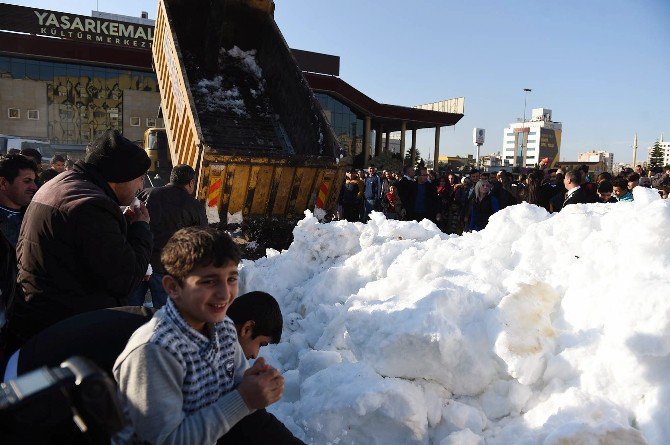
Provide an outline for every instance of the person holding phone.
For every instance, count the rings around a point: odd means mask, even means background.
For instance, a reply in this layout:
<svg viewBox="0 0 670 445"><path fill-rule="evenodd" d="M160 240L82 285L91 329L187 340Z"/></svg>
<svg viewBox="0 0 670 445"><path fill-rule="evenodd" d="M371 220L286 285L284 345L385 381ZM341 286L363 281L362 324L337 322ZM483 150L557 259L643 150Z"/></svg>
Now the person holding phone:
<svg viewBox="0 0 670 445"><path fill-rule="evenodd" d="M150 223L150 227L154 240L150 263L150 271L135 289L129 298L128 304L135 306L143 305L148 290L150 289L153 307L159 310L166 302L168 296L163 287L162 282L165 271L160 259L161 253L171 236L181 228L195 226L206 227L208 223L204 204L194 198L196 187L196 174L193 168L188 165L177 165L171 171L169 184L162 187L147 188L138 194L137 205L141 202L146 202L146 207L152 216Z"/></svg>
<svg viewBox="0 0 670 445"><path fill-rule="evenodd" d="M133 208L129 207L142 187L143 177L150 165L150 159L144 151L115 130L108 130L88 145L85 159L76 163L73 170L60 174L38 190L26 211L17 244L18 282L23 292L22 298L15 298L12 306L8 310L8 353L12 352L28 339L50 325L76 314L92 310L126 305L128 296L146 273L154 240L149 227L150 217L144 202Z"/></svg>

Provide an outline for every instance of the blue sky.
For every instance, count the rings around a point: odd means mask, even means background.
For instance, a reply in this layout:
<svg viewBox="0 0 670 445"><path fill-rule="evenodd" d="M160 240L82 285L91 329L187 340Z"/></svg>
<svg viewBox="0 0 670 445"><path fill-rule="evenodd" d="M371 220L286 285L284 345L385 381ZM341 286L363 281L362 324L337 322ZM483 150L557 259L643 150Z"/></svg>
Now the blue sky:
<svg viewBox="0 0 670 445"><path fill-rule="evenodd" d="M504 127L523 115L523 88L529 88L527 116L531 108L544 107L553 109L553 119L563 123L561 160L576 160L578 152L594 149L608 150L615 154L615 162L631 162L633 136L637 131L642 154L663 133L670 140L670 0L566 0L551 2L540 0L409 0L277 0L276 19L290 47L337 55L341 58L341 78L379 102L408 106L460 96L465 96L465 116L455 127L442 130L441 155L473 154L472 127L486 128L486 141L481 153L500 152ZM96 0L71 2L41 0L37 1L14 1L10 3L89 15L98 3L101 11L138 16L142 9L155 19L156 1ZM432 149L433 131L419 132L419 146L425 158Z"/></svg>

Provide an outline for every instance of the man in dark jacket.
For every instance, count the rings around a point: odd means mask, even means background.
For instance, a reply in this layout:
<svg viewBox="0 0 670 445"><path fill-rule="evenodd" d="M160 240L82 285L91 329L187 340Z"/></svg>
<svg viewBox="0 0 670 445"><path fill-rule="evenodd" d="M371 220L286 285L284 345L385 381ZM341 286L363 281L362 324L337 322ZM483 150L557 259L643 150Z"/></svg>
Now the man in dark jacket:
<svg viewBox="0 0 670 445"><path fill-rule="evenodd" d="M12 302L16 294L16 281L17 271L16 246L22 221L27 207L37 190L37 186L35 182L37 171L37 167L31 159L17 154L0 156L0 328L4 327L6 320L6 311ZM0 350L4 342L4 335L0 334Z"/></svg>
<svg viewBox="0 0 670 445"><path fill-rule="evenodd" d="M568 205L573 204L586 203L590 202L589 198L586 194L584 190L580 187L581 177L579 170L574 170L566 173L564 180L564 185L567 190L566 196L562 206L563 209Z"/></svg>
<svg viewBox="0 0 670 445"><path fill-rule="evenodd" d="M129 298L128 305L141 306L144 302L147 289L151 290L153 306L156 310L165 304L168 296L162 285L162 278L166 272L161 263L160 256L163 249L172 235L181 228L193 226L207 226L207 219L204 205L193 197L196 187L196 174L193 168L187 165L179 165L172 168L169 185L146 189L140 193L139 198L146 201L146 205L151 217L150 227L154 240L154 245L151 256L152 275L146 276Z"/></svg>
<svg viewBox="0 0 670 445"><path fill-rule="evenodd" d="M9 155L0 157L0 231L14 248L17 244L21 225L26 208L37 191L36 179L37 175L37 167L31 159L21 155Z"/></svg>
<svg viewBox="0 0 670 445"><path fill-rule="evenodd" d="M420 167L417 171L417 179L414 183L414 196L412 212L412 219L418 221L426 219L436 222L436 218L438 211L438 206L439 200L435 185L428 180L428 170L424 167Z"/></svg>
<svg viewBox="0 0 670 445"><path fill-rule="evenodd" d="M50 164L50 168L44 171L40 174L40 178L43 184L52 179L65 170L65 165L66 159L63 155L55 154L51 159Z"/></svg>
<svg viewBox="0 0 670 445"><path fill-rule="evenodd" d="M59 321L81 312L125 305L129 295L146 273L153 243L149 223L149 214L143 202L128 208L122 213L121 206L130 206L141 189L144 175L150 164L150 159L142 149L123 137L118 131L108 130L90 144L84 161L78 161L73 169L48 182L36 193L25 214L17 247L19 269L18 280L25 298L15 298L13 307L9 309L8 333L13 343L8 348L17 347L38 332Z"/></svg>
<svg viewBox="0 0 670 445"><path fill-rule="evenodd" d="M42 157L41 152L34 148L22 148L18 154L19 154L31 160L36 164L37 170L35 182L38 188L42 186L43 182L40 177L42 172Z"/></svg>
<svg viewBox="0 0 670 445"><path fill-rule="evenodd" d="M416 194L416 182L414 181L415 171L412 166L404 167L403 176L397 185L398 195L400 199L402 208L405 214L400 216L402 220L412 220L413 216L412 214L414 207L414 202Z"/></svg>
<svg viewBox="0 0 670 445"><path fill-rule="evenodd" d="M376 168L373 164L368 167L368 175L364 181L364 221L368 220L371 211L380 209L381 191L381 180L376 172Z"/></svg>
<svg viewBox="0 0 670 445"><path fill-rule="evenodd" d="M580 178L581 182L580 187L585 198L585 203L594 203L598 202L597 188L597 184L591 182L590 178L588 174L589 170L589 165L582 164L579 169L581 173Z"/></svg>
<svg viewBox="0 0 670 445"><path fill-rule="evenodd" d="M503 170L501 170L495 176L496 180L492 183L491 190L491 194L495 197L498 202L499 206L501 210L509 206L516 205L517 201L513 194L509 190L503 186L503 183L510 183L511 179L507 176L510 174Z"/></svg>

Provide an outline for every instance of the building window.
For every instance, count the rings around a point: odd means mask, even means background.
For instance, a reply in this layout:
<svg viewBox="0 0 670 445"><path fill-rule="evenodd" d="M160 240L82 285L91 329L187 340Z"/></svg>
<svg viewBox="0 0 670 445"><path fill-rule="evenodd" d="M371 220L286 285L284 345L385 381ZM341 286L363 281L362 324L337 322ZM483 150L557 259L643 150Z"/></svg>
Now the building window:
<svg viewBox="0 0 670 445"><path fill-rule="evenodd" d="M362 146L364 125L364 121L349 106L330 96L324 93L315 93L315 96L320 103L324 111L324 114L329 115L329 122L339 140L341 145L350 155L354 155L362 151Z"/></svg>
<svg viewBox="0 0 670 445"><path fill-rule="evenodd" d="M27 110L27 119L32 120L39 120L39 110Z"/></svg>
<svg viewBox="0 0 670 445"><path fill-rule="evenodd" d="M535 140L530 140L530 138L527 142L528 144L532 144L538 142Z"/></svg>
<svg viewBox="0 0 670 445"><path fill-rule="evenodd" d="M131 117L130 120L130 126L140 126L141 121L140 117Z"/></svg>
<svg viewBox="0 0 670 445"><path fill-rule="evenodd" d="M17 108L8 108L8 118L11 119L19 119L20 117L20 110Z"/></svg>
<svg viewBox="0 0 670 445"><path fill-rule="evenodd" d="M156 127L156 118L146 118L146 126L149 127Z"/></svg>

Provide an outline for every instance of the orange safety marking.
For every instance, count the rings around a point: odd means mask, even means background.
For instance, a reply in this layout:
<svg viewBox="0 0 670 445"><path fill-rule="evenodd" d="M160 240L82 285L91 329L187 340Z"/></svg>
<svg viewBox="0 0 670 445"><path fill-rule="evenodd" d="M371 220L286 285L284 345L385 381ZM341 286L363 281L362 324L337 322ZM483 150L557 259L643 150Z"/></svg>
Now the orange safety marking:
<svg viewBox="0 0 670 445"><path fill-rule="evenodd" d="M217 206L219 200L221 195L222 187L222 180L219 176L212 184L211 182L208 192L208 206L211 207Z"/></svg>
<svg viewBox="0 0 670 445"><path fill-rule="evenodd" d="M325 206L325 202L328 194L329 188L327 183L322 183L319 189L319 192L317 197L316 206L323 209Z"/></svg>
<svg viewBox="0 0 670 445"><path fill-rule="evenodd" d="M220 177L218 178L217 178L215 182L210 185L209 193L213 193L221 187L222 183L222 179Z"/></svg>

